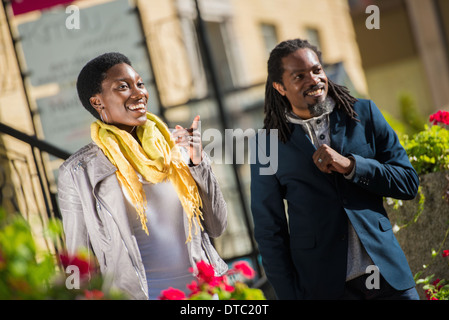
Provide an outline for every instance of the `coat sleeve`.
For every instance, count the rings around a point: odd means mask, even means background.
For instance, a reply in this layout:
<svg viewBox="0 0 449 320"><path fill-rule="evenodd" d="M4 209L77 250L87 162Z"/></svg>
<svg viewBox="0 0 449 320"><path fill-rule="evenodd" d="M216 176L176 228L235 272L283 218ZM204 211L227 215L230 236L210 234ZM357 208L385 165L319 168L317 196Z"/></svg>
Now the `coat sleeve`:
<svg viewBox="0 0 449 320"><path fill-rule="evenodd" d="M65 244L69 254L75 254L78 249L83 248L88 248L89 243L88 240L87 230L84 219L83 210L79 195L77 191L70 171L64 165L59 168L58 183L58 196L59 206L62 217L66 243Z"/></svg>
<svg viewBox="0 0 449 320"><path fill-rule="evenodd" d="M254 223L254 230L255 236L262 259L265 272L279 299L297 299L296 284L296 273L293 264L290 252L290 241L284 201L283 189L273 171L270 175L269 171L259 169L267 169L260 163L268 163L264 160L260 161L266 154L264 148L259 145L254 139L253 141L257 145L251 149L254 151L251 167L251 207Z"/></svg>
<svg viewBox="0 0 449 320"><path fill-rule="evenodd" d="M355 154L350 154L356 159L356 166L353 181L361 187L373 193L386 197L407 200L413 199L417 193L419 185L419 178L398 138L395 132L387 122L375 104L370 100L369 114L368 117L372 120L371 124L374 137L375 158L371 159Z"/></svg>
<svg viewBox="0 0 449 320"><path fill-rule="evenodd" d="M227 227L227 206L222 193L218 182L212 170L210 158L203 150L203 159L199 165L190 167L190 171L197 184L203 205L202 211L204 220L203 225L206 231L210 237L215 238L221 235Z"/></svg>

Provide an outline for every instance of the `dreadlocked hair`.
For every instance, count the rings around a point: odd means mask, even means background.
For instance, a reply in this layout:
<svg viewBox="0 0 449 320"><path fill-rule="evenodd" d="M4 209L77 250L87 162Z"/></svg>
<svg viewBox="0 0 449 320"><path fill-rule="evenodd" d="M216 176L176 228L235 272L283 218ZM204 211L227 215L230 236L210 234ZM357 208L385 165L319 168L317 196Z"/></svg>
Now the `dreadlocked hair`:
<svg viewBox="0 0 449 320"><path fill-rule="evenodd" d="M264 121L264 128L268 133L270 129L277 129L279 138L284 144L289 138L291 132L286 115L287 111L291 111L291 105L286 96L282 96L273 86L274 81L283 85L282 76L284 71L282 61L283 58L300 49L309 49L315 52L321 64L322 62L321 53L316 46L311 44L306 40L294 39L281 42L271 51L268 63L268 74L266 83L264 109L265 116ZM336 103L336 107L342 110L352 119L358 121L356 112L354 111L353 106L357 99L351 95L349 91L345 86L339 85L328 79L328 94Z"/></svg>

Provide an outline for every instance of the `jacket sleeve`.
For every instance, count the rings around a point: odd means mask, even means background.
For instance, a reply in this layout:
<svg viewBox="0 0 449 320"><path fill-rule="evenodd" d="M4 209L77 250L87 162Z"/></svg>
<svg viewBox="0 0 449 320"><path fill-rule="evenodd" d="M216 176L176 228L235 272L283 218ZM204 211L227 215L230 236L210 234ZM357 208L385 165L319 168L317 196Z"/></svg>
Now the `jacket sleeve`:
<svg viewBox="0 0 449 320"><path fill-rule="evenodd" d="M366 158L356 154L351 154L356 161L355 173L352 181L361 187L373 193L386 197L407 200L413 199L417 193L419 185L419 178L398 138L396 134L374 103L371 100L369 109L374 140L375 155L374 159Z"/></svg>
<svg viewBox="0 0 449 320"><path fill-rule="evenodd" d="M70 170L63 165L59 168L58 183L58 196L59 206L62 217L66 243L65 244L69 254L75 254L79 248L88 248L88 237L83 212L82 206L79 195L75 187L73 179Z"/></svg>
<svg viewBox="0 0 449 320"><path fill-rule="evenodd" d="M266 154L262 147L256 143L256 146L252 148L256 159L251 161L251 209L253 217L255 238L262 257L263 266L268 279L275 290L276 294L279 299L297 299L296 284L296 273L293 264L290 252L290 241L284 201L283 189L274 173L270 174L266 171L261 172L262 164L267 161L258 161Z"/></svg>
<svg viewBox="0 0 449 320"><path fill-rule="evenodd" d="M203 150L203 159L199 165L190 167L190 171L197 184L202 201L203 206L202 210L204 219L203 226L210 237L215 238L221 235L227 227L227 206L217 180L212 170L210 158Z"/></svg>

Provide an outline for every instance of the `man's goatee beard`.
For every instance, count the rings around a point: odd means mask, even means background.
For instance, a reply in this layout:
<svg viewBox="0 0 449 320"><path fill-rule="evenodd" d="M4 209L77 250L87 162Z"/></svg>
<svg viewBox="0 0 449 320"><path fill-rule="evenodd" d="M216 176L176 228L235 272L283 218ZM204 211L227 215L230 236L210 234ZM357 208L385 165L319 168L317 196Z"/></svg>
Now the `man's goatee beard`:
<svg viewBox="0 0 449 320"><path fill-rule="evenodd" d="M328 97L326 97L325 100L312 105L313 104L309 104L308 107L308 109L312 117L316 117L328 112L332 111L333 103L332 105L332 100Z"/></svg>

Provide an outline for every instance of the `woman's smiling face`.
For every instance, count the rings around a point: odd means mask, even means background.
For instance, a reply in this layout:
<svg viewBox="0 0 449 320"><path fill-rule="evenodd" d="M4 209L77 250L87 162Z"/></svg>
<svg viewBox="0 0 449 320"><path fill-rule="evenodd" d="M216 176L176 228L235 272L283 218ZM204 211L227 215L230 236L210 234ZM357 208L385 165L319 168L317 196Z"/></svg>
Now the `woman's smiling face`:
<svg viewBox="0 0 449 320"><path fill-rule="evenodd" d="M131 66L125 63L121 63L112 67L106 72L106 76L101 85L102 89L101 93L96 94L90 98L90 102L100 115L105 123L112 124L121 129L131 132L136 126L144 125L147 119L146 114L146 108L149 97L148 91L145 87L141 77Z"/></svg>

